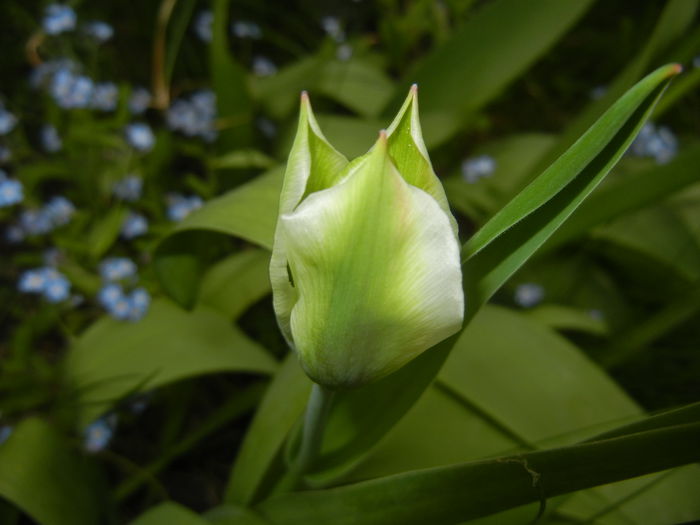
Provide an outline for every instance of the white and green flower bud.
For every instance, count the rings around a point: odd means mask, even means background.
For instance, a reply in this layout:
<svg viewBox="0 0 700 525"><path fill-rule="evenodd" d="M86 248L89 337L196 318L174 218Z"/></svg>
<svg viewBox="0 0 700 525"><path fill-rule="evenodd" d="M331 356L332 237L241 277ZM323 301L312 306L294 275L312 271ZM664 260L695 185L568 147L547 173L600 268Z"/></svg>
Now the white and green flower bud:
<svg viewBox="0 0 700 525"><path fill-rule="evenodd" d="M396 370L427 349L461 329L464 307L457 227L438 177L433 172L420 130L415 86L395 119L367 154L350 162L327 142L314 118L307 95L303 93L297 135L290 154L280 201L280 208L270 269L275 310L280 328L308 375L316 382L330 388L347 388L369 383Z"/></svg>

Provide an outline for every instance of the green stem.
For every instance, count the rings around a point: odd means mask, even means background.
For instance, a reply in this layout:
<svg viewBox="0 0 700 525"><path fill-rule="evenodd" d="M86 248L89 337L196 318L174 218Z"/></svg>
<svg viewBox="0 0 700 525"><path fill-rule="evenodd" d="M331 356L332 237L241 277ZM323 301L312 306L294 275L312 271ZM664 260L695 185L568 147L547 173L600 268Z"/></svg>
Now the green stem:
<svg viewBox="0 0 700 525"><path fill-rule="evenodd" d="M293 490L298 486L303 476L313 466L321 447L325 425L333 396L332 392L315 383L314 382L305 413L300 448L289 469L272 492L276 494Z"/></svg>

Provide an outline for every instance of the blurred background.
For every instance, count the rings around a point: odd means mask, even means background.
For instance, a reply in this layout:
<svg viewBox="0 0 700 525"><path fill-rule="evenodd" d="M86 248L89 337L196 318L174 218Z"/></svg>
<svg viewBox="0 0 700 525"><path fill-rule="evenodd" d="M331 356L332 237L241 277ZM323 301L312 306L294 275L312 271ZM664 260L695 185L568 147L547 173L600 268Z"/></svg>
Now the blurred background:
<svg viewBox="0 0 700 525"><path fill-rule="evenodd" d="M116 520L131 518L167 496L200 512L220 502L230 466L272 368L288 352L276 325L265 277L268 257L261 250L250 252L253 229L273 227L277 209L236 196L242 227L200 228L217 210L209 204L264 176L278 180L295 131L300 90L307 90L328 140L349 158L364 153L397 110L412 82L418 82L424 136L465 240L566 149L630 86L656 67L675 60L684 67L623 159L593 196L492 301L532 326L573 347L643 409L654 411L700 400L700 91L700 30L697 1L546 2L357 0L344 2L221 0L109 0L55 3L31 0L1 0L0 29L0 442L7 441L24 418L39 415L96 465ZM182 366L159 381L152 378L168 366L167 347L185 340L195 362L199 332L212 333L213 319L201 319L191 305L205 293L208 306L223 308L222 323L266 356L239 367L218 361ZM138 369L146 371L126 386L93 394L92 385ZM7 523L28 523L9 501L0 500ZM535 344L517 323L510 328L513 346ZM120 360L152 354L150 368L136 361L120 372ZM189 262L173 273L169 262L186 254ZM232 254L245 254L232 266L225 263Z"/></svg>

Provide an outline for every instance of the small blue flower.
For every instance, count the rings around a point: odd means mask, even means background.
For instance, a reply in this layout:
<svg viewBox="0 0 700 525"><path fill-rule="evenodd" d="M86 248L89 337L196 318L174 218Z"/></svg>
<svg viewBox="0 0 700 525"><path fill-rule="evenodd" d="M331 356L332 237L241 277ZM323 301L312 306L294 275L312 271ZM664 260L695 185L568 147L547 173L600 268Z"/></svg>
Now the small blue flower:
<svg viewBox="0 0 700 525"><path fill-rule="evenodd" d="M43 26L45 32L50 35L55 35L72 30L75 28L77 18L73 9L68 6L59 4L52 4L47 6L44 13Z"/></svg>
<svg viewBox="0 0 700 525"><path fill-rule="evenodd" d="M97 297L99 303L106 309L110 311L119 300L124 296L122 286L115 283L107 283L99 291Z"/></svg>
<svg viewBox="0 0 700 525"><path fill-rule="evenodd" d="M124 257L112 257L103 260L99 266L99 271L104 281L110 282L119 281L136 275L137 267L133 261Z"/></svg>
<svg viewBox="0 0 700 525"><path fill-rule="evenodd" d="M52 74L49 86L49 92L58 105L65 109L84 108L88 106L92 97L94 86L93 80L83 75L79 75L75 74L72 66L61 66Z"/></svg>
<svg viewBox="0 0 700 525"><path fill-rule="evenodd" d="M87 23L83 27L85 33L94 39L97 43L104 43L111 39L114 33L112 26L105 22L101 21L92 21Z"/></svg>
<svg viewBox="0 0 700 525"><path fill-rule="evenodd" d="M277 73L277 66L269 59L263 56L258 56L253 59L252 69L253 73L257 76L262 77L271 76Z"/></svg>
<svg viewBox="0 0 700 525"><path fill-rule="evenodd" d="M141 87L136 87L131 94L128 103L128 107L131 113L136 114L142 114L150 106L152 97L149 91L145 88Z"/></svg>
<svg viewBox="0 0 700 525"><path fill-rule="evenodd" d="M131 293L129 297L130 309L129 316L129 320L136 321L140 320L146 313L150 304L151 300L150 294L143 288L136 288Z"/></svg>
<svg viewBox="0 0 700 525"><path fill-rule="evenodd" d="M239 21L234 21L231 26L231 28L233 35L239 38L243 38L258 39L262 38L262 32L260 28L256 23L248 21L241 20Z"/></svg>
<svg viewBox="0 0 700 525"><path fill-rule="evenodd" d="M0 135L5 135L12 131L16 125L18 120L13 114L7 111L0 102Z"/></svg>
<svg viewBox="0 0 700 525"><path fill-rule="evenodd" d="M43 209L38 210L34 209L24 210L20 215L19 220L19 226L24 234L31 235L38 235L50 232L54 227L49 216L45 212Z"/></svg>
<svg viewBox="0 0 700 525"><path fill-rule="evenodd" d="M69 298L71 285L67 278L52 267L42 267L37 269L27 270L21 274L18 284L19 291L26 293L41 293L47 301L54 303L60 302Z"/></svg>
<svg viewBox="0 0 700 525"><path fill-rule="evenodd" d="M337 42L341 42L345 40L345 34L340 21L337 17L329 16L325 16L321 21L321 25L323 29L331 38Z"/></svg>
<svg viewBox="0 0 700 525"><path fill-rule="evenodd" d="M150 151L153 147L155 142L155 138L150 126L144 123L133 123L126 126L125 131L126 139L129 144L136 149L143 152Z"/></svg>
<svg viewBox="0 0 700 525"><path fill-rule="evenodd" d="M84 108L88 106L91 100L94 88L94 84L91 79L82 75L74 77L70 91L64 102L67 108Z"/></svg>
<svg viewBox="0 0 700 525"><path fill-rule="evenodd" d="M58 274L52 278L48 279L44 287L43 294L47 301L54 303L63 301L69 298L70 294L70 282L62 275Z"/></svg>
<svg viewBox="0 0 700 525"><path fill-rule="evenodd" d="M84 447L87 452L94 453L104 450L109 445L114 433L113 425L105 419L101 418L90 424L84 431Z"/></svg>
<svg viewBox="0 0 700 525"><path fill-rule="evenodd" d="M21 274L18 283L18 290L24 293L42 293L47 280L45 273L38 269L34 270L27 270Z"/></svg>
<svg viewBox="0 0 700 525"><path fill-rule="evenodd" d="M1 445L6 441L7 441L13 432L13 428L9 425L0 425L0 445Z"/></svg>
<svg viewBox="0 0 700 525"><path fill-rule="evenodd" d="M61 226L69 223L75 211L75 208L71 201L62 196L53 196L44 207L43 211L46 215L53 226Z"/></svg>
<svg viewBox="0 0 700 525"><path fill-rule="evenodd" d="M651 157L655 159L658 164L666 164L677 155L678 147L678 143L677 139L670 129L664 126L656 127L652 122L647 122L642 128L629 148L629 153L636 156L643 157Z"/></svg>
<svg viewBox="0 0 700 525"><path fill-rule="evenodd" d="M112 306L108 311L113 317L119 320L125 321L131 318L132 307L128 297L123 295L112 305Z"/></svg>
<svg viewBox="0 0 700 525"><path fill-rule="evenodd" d="M0 177L0 208L10 206L18 203L22 201L24 197L23 194L23 187L20 181L12 179Z"/></svg>
<svg viewBox="0 0 700 525"><path fill-rule="evenodd" d="M47 124L40 129L40 141L43 149L49 153L55 153L61 150L63 145L57 130L53 125Z"/></svg>
<svg viewBox="0 0 700 525"><path fill-rule="evenodd" d="M189 197L176 194L169 194L166 198L168 205L167 215L170 220L177 222L182 220L186 217L193 211L201 207L203 203L201 198L195 195Z"/></svg>
<svg viewBox="0 0 700 525"><path fill-rule="evenodd" d="M534 307L542 301L544 297L544 289L541 285L534 283L525 283L517 286L515 292L514 301L520 306L526 308Z"/></svg>
<svg viewBox="0 0 700 525"><path fill-rule="evenodd" d="M217 132L215 128L216 108L216 95L210 90L204 90L193 93L189 100L183 99L175 100L173 104L168 110L166 116L167 123L170 129L181 132L188 136L198 136L206 140L212 140L216 138Z"/></svg>
<svg viewBox="0 0 700 525"><path fill-rule="evenodd" d="M148 230L148 221L143 215L133 212L131 212L126 218L122 225L121 232L122 237L129 240L145 234Z"/></svg>
<svg viewBox="0 0 700 525"><path fill-rule="evenodd" d="M96 109L103 111L112 111L117 108L118 96L118 88L114 83L108 82L95 84L90 102L90 107Z"/></svg>
<svg viewBox="0 0 700 525"><path fill-rule="evenodd" d="M213 13L209 10L199 11L196 17L194 24L194 29L199 39L205 42L211 42L212 38Z"/></svg>
<svg viewBox="0 0 700 525"><path fill-rule="evenodd" d="M496 163L494 159L487 154L467 159L463 162L461 167L463 179L470 184L477 182L481 178L488 177L495 171Z"/></svg>
<svg viewBox="0 0 700 525"><path fill-rule="evenodd" d="M116 182L113 188L113 194L118 198L130 202L136 201L141 197L143 182L142 178L136 175L129 175L124 178Z"/></svg>

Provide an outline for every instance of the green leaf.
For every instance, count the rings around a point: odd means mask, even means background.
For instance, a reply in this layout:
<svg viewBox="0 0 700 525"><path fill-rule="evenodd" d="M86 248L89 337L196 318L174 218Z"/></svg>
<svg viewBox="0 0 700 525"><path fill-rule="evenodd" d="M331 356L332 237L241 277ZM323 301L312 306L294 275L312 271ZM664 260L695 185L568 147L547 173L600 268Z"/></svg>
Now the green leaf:
<svg viewBox="0 0 700 525"><path fill-rule="evenodd" d="M670 163L636 173L600 188L574 212L564 225L552 236L543 248L549 250L584 234L594 227L633 211L654 203L691 184L700 180L697 167L700 162L700 145L695 145L684 150Z"/></svg>
<svg viewBox="0 0 700 525"><path fill-rule="evenodd" d="M250 168L259 168L268 169L272 168L277 164L276 160L257 150L249 149L229 152L219 157L209 160L209 166L211 169Z"/></svg>
<svg viewBox="0 0 700 525"><path fill-rule="evenodd" d="M178 223L170 234L172 236L184 231L197 230L207 230L241 238L267 249L271 250L277 217L277 210L284 169L276 168L225 194L209 201L203 206L189 215L186 219Z"/></svg>
<svg viewBox="0 0 700 525"><path fill-rule="evenodd" d="M223 234L242 238L271 250L273 239L283 172L282 168L272 170L248 183L208 202L174 227L170 234L163 238L156 248L154 266L157 275L166 292L181 305L188 308L194 304L198 293L199 283L204 266L204 255L211 246L214 239L212 234Z"/></svg>
<svg viewBox="0 0 700 525"><path fill-rule="evenodd" d="M169 525L173 524L182 525L209 525L210 522L194 512L181 505L171 502L166 502L150 509L131 522L130 525Z"/></svg>
<svg viewBox="0 0 700 525"><path fill-rule="evenodd" d="M518 0L498 0L486 4L471 16L454 33L446 43L438 48L422 62L406 84L416 82L420 85L425 137L429 146L436 146L451 137L477 111L499 94L509 83L517 78L556 42L592 5L592 1L563 2L556 0L537 0L524 3ZM402 84L397 92L404 94L406 86ZM396 95L396 106L402 96Z"/></svg>
<svg viewBox="0 0 700 525"><path fill-rule="evenodd" d="M628 61L627 65L610 84L602 98L593 101L569 124L559 139L537 164L534 173L538 173L560 155L576 141L580 135L596 121L606 109L637 81L651 67L655 66L654 59L662 54L670 45L687 31L692 25L700 3L696 0L671 0L665 4L663 11L658 16L658 21L645 45L634 58Z"/></svg>
<svg viewBox="0 0 700 525"><path fill-rule="evenodd" d="M544 325L556 330L565 330L579 331L601 336L608 333L604 320L592 316L590 312L562 305L549 304L536 307L526 311L524 314Z"/></svg>
<svg viewBox="0 0 700 525"><path fill-rule="evenodd" d="M467 306L468 317L475 312L547 239L572 213L603 179L629 146L646 119L671 78L680 71L678 65L670 65L659 69L642 80L619 100L566 152L501 210L468 241L463 250L465 285L468 297Z"/></svg>
<svg viewBox="0 0 700 525"><path fill-rule="evenodd" d="M354 523L357 516L350 509L362 509L363 525L430 523L435 525L461 522L563 494L671 468L700 460L700 448L696 447L700 436L700 421L689 424L674 426L549 450L412 472L321 491L312 491L276 496L259 505L258 510L275 524L304 523L309 525L331 523L340 525Z"/></svg>
<svg viewBox="0 0 700 525"><path fill-rule="evenodd" d="M696 286L654 314L633 324L631 328L616 335L601 352L601 363L608 368L618 367L626 362L648 347L656 340L690 319L700 311L700 287Z"/></svg>
<svg viewBox="0 0 700 525"><path fill-rule="evenodd" d="M251 510L246 508L232 505L221 505L210 510L204 515L208 523L215 525L265 525L269 523Z"/></svg>
<svg viewBox="0 0 700 525"><path fill-rule="evenodd" d="M392 82L383 71L370 62L357 59L353 59L343 62L334 60L327 63L319 76L316 88L319 92L339 102L360 115L367 118L377 117L392 96L394 87Z"/></svg>
<svg viewBox="0 0 700 525"><path fill-rule="evenodd" d="M393 84L383 71L370 62L354 58L344 62L331 58L329 49L322 49L317 55L304 58L283 68L275 76L251 79L254 92L271 115L281 118L289 116L296 108L298 94L303 90L310 91L313 95L320 94L336 101L360 115L367 118L376 117L386 105L393 94L394 88Z"/></svg>
<svg viewBox="0 0 700 525"><path fill-rule="evenodd" d="M285 440L298 420L306 405L311 389L311 382L301 369L296 356L290 353L282 366L278 371L268 389L249 428L236 460L233 466L224 499L225 503L238 503L247 505L254 501L265 487L266 476L270 473L271 467L282 449Z"/></svg>
<svg viewBox="0 0 700 525"><path fill-rule="evenodd" d="M523 181L543 153L551 146L555 139L552 135L531 133L516 135L492 142L475 152L476 155L485 154L491 156L495 162L495 169L493 175L470 185L460 174L444 178L443 182L449 201L453 208L480 224L482 224L506 204L524 186Z"/></svg>
<svg viewBox="0 0 700 525"><path fill-rule="evenodd" d="M102 522L105 500L98 491L100 485L92 468L91 462L86 456L78 456L55 430L42 420L31 418L19 423L7 441L0 446L0 496L18 507L38 523L45 525L91 525Z"/></svg>
<svg viewBox="0 0 700 525"><path fill-rule="evenodd" d="M270 292L269 266L270 254L266 251L255 249L251 249L239 253L225 259L210 268L202 279L198 303L212 308L231 318L236 319L244 312L246 308L266 295Z"/></svg>
<svg viewBox="0 0 700 525"><path fill-rule="evenodd" d="M144 391L193 376L221 372L271 374L276 370L276 364L263 348L248 338L226 318L203 305L190 312L185 312L166 300L156 300L152 304L146 317L136 323L121 322L110 318L103 318L88 329L73 345L65 363L65 370L68 382L75 391L80 410L80 424L87 424L125 396L139 390Z"/></svg>
<svg viewBox="0 0 700 525"><path fill-rule="evenodd" d="M218 115L225 127L220 131L218 142L221 151L228 152L250 142L252 114L252 106L248 89L245 69L233 59L229 52L228 34L229 20L229 8L230 0L214 0L213 5L212 41L209 47L209 62L213 87L216 94Z"/></svg>
<svg viewBox="0 0 700 525"><path fill-rule="evenodd" d="M355 158L366 153L373 143L376 138L378 131L383 128L387 124L376 120L359 119L355 117L350 117L341 115L325 114L317 114L316 116L321 128L331 144L349 158Z"/></svg>
<svg viewBox="0 0 700 525"><path fill-rule="evenodd" d="M164 72L165 78L165 85L170 86L178 55L184 38L191 20L192 14L196 5L196 0L184 0L176 3L174 13L170 21L165 54L165 68Z"/></svg>
<svg viewBox="0 0 700 525"><path fill-rule="evenodd" d="M486 306L461 334L433 386L368 455L362 455L362 439L352 433L348 438L348 421L353 427L364 428L374 415L368 405L366 412L347 404L336 407L328 428L322 465L309 478L317 486L334 480L361 460L361 464L341 480L359 480L410 470L474 459L518 448L532 448L545 442L561 444L585 437L628 418L638 416L640 411L624 392L567 340L521 313L501 307Z"/></svg>
<svg viewBox="0 0 700 525"><path fill-rule="evenodd" d="M700 278L700 240L673 205L661 205L651 208L646 208L619 218L611 223L595 229L591 236L596 240L597 250L624 267L629 277L635 275L642 282L649 283L649 290L656 288L660 293L664 287L672 293L682 291L689 284ZM650 282L650 275L655 275L668 282L662 283ZM673 280L680 282L672 287Z"/></svg>
<svg viewBox="0 0 700 525"><path fill-rule="evenodd" d="M120 206L116 206L108 211L107 215L102 218L93 225L87 235L86 244L88 248L90 256L95 260L100 258L105 254L118 238L125 218L127 214L127 210Z"/></svg>

